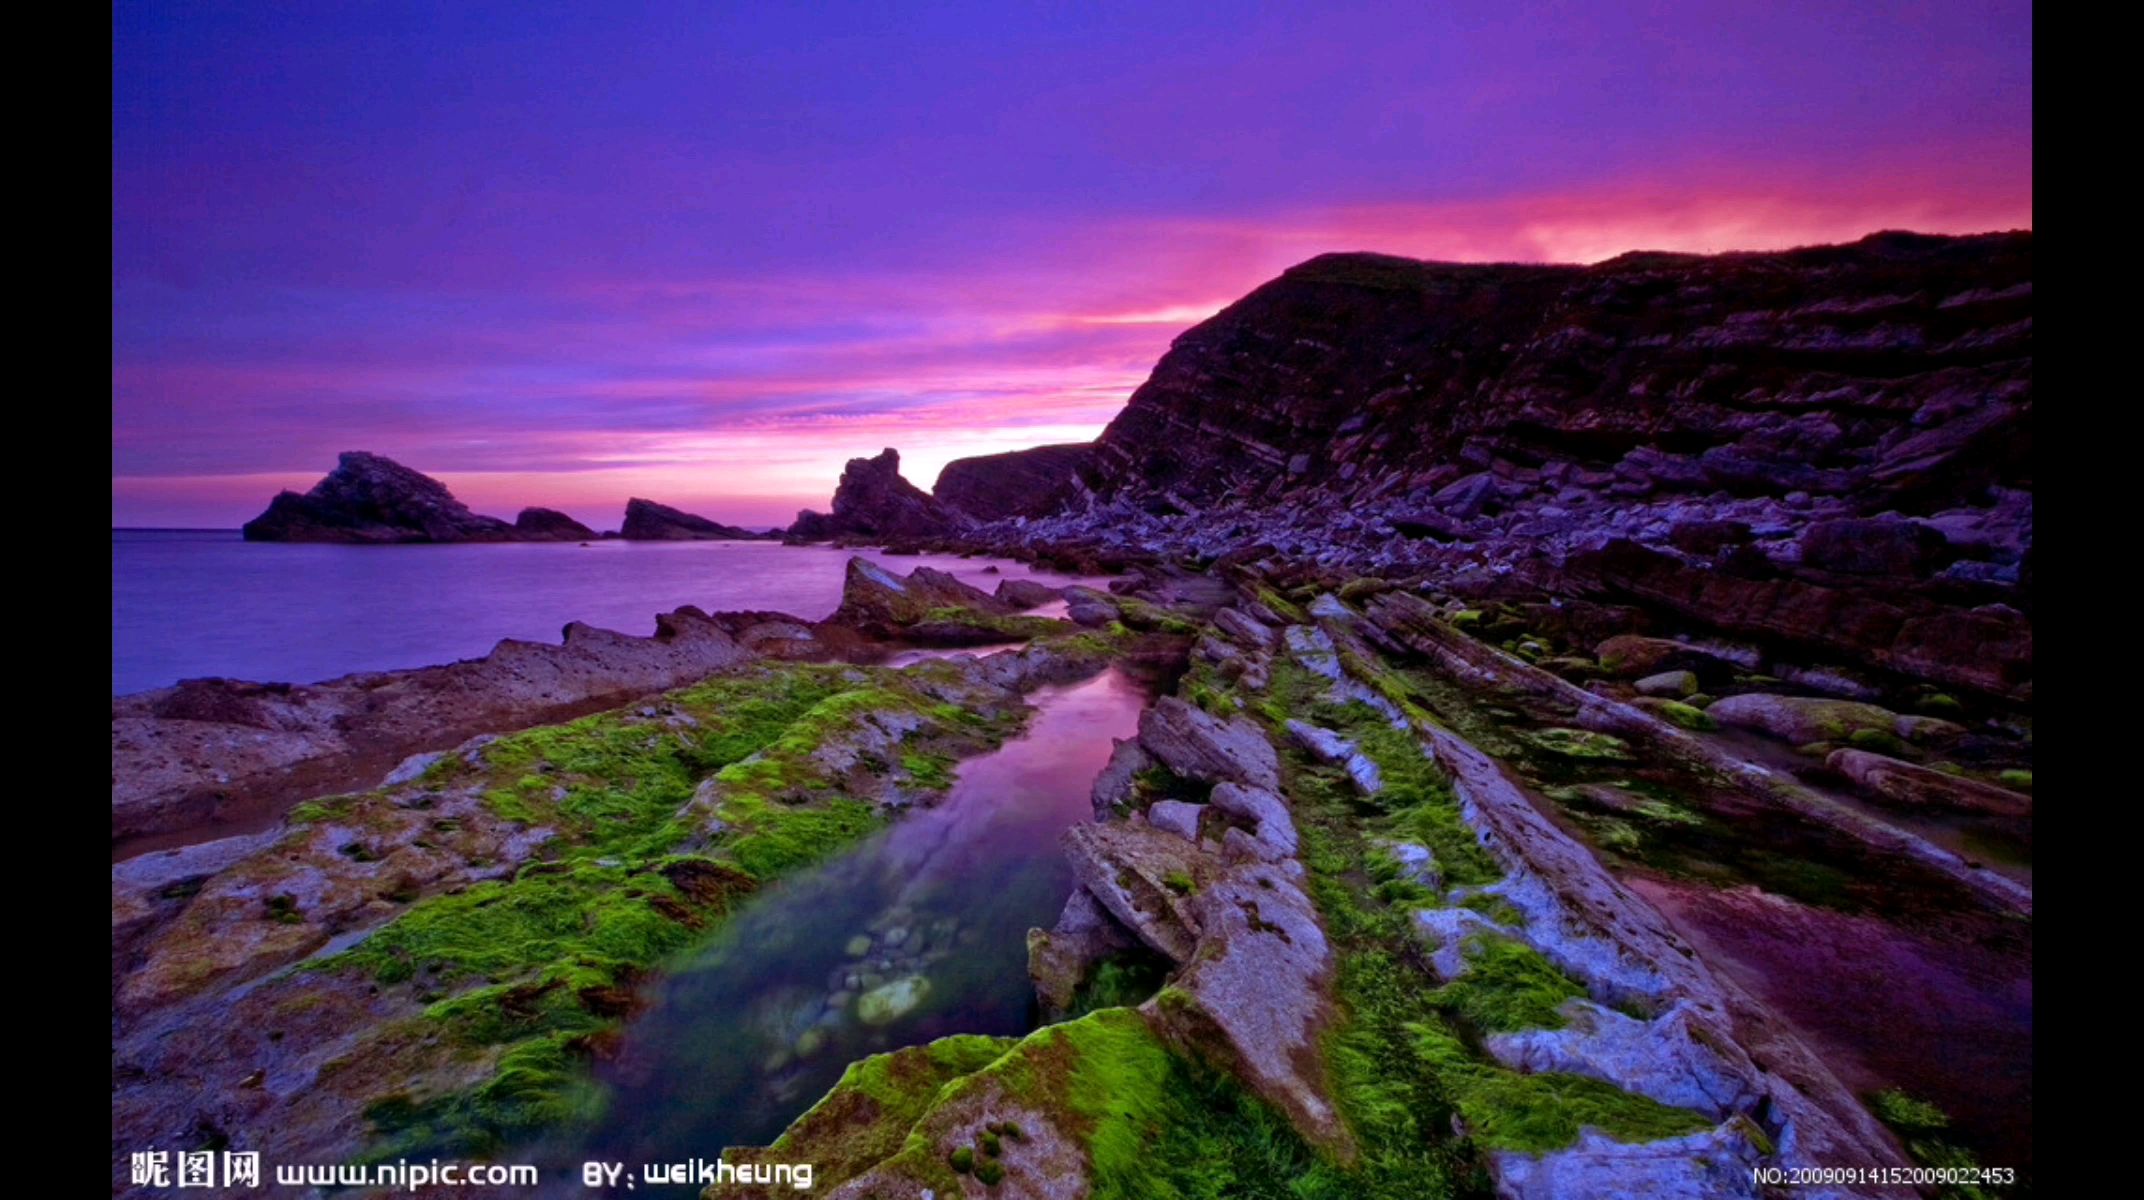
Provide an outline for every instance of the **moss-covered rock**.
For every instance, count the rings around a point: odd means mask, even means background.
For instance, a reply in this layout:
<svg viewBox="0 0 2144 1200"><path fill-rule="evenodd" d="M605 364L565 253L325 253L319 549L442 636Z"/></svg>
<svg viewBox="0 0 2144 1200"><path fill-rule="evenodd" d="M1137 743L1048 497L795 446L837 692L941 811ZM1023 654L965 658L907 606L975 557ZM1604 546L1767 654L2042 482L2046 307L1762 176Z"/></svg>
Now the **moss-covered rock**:
<svg viewBox="0 0 2144 1200"><path fill-rule="evenodd" d="M1550 728L1522 735L1527 743L1540 752L1564 759L1623 762L1633 760L1628 744L1613 735L1586 730L1567 728Z"/></svg>
<svg viewBox="0 0 2144 1200"><path fill-rule="evenodd" d="M1719 699L1705 711L1722 724L1755 730L1795 745L1824 741L1843 742L1859 730L1874 730L1891 736L1898 715L1877 705L1838 699L1789 696L1767 693L1748 693Z"/></svg>
<svg viewBox="0 0 2144 1200"><path fill-rule="evenodd" d="M1719 723L1703 709L1681 701L1654 697L1639 697L1633 703L1637 706L1683 729L1702 732L1713 731L1719 729Z"/></svg>

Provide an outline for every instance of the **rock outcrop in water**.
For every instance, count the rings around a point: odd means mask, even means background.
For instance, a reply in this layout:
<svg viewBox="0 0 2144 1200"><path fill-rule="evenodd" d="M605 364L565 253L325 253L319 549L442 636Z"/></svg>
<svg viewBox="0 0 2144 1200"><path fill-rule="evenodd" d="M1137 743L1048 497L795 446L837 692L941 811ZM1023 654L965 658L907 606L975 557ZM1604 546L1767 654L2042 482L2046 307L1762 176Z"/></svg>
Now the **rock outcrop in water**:
<svg viewBox="0 0 2144 1200"><path fill-rule="evenodd" d="M707 518L642 498L631 498L627 504L619 536L626 540L655 541L734 540L759 540L769 535L716 522Z"/></svg>
<svg viewBox="0 0 2144 1200"><path fill-rule="evenodd" d="M306 493L280 492L261 515L241 527L244 538L251 541L371 543L479 542L520 540L529 535L502 520L473 513L440 482L382 456L360 451L342 452L337 467Z"/></svg>
<svg viewBox="0 0 2144 1200"><path fill-rule="evenodd" d="M896 543L948 536L972 523L966 516L949 508L901 476L898 450L887 448L875 457L849 459L836 489L829 514L805 509L786 533L790 541L823 541Z"/></svg>
<svg viewBox="0 0 2144 1200"><path fill-rule="evenodd" d="M1041 446L1007 453L958 459L944 466L931 494L945 505L981 522L1020 517L1039 517L1060 511L1077 498L1081 473L1093 459L1093 444L1080 443Z"/></svg>
<svg viewBox="0 0 2144 1200"><path fill-rule="evenodd" d="M594 540L599 536L594 530L560 511L541 507L524 508L517 516L514 529L524 537L531 540L580 541Z"/></svg>

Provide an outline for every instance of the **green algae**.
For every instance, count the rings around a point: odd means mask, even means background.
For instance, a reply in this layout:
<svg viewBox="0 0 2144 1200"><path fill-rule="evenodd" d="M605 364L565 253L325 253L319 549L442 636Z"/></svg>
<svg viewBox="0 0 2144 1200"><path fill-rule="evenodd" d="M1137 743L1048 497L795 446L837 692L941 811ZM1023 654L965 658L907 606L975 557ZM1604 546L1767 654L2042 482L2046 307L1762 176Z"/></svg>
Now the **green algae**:
<svg viewBox="0 0 2144 1200"><path fill-rule="evenodd" d="M1586 995L1580 987L1533 948L1510 938L1476 934L1461 948L1467 970L1432 993L1431 1003L1482 1033L1562 1028L1566 1022L1560 1008L1566 1001Z"/></svg>
<svg viewBox="0 0 2144 1200"><path fill-rule="evenodd" d="M541 1129L588 1118L600 1100L586 1074L589 1045L612 1033L631 1007L633 986L644 973L705 937L755 885L816 863L884 823L877 806L850 797L817 754L835 736L862 730L865 745L893 744L884 761L859 753L856 766L928 790L950 785L952 757L923 737L986 745L1010 726L1010 719L972 713L916 690L931 674L787 663L670 692L657 706L604 713L496 739L459 772L497 819L550 832L541 853L509 879L485 881L442 895L400 897L409 907L362 942L307 969L361 973L382 986L406 986L426 1005L412 1037L435 1039L492 1063L489 1077L447 1096L383 1098L371 1115L381 1155L490 1150ZM709 805L695 801L696 780L712 780ZM702 854L675 853L697 837Z"/></svg>

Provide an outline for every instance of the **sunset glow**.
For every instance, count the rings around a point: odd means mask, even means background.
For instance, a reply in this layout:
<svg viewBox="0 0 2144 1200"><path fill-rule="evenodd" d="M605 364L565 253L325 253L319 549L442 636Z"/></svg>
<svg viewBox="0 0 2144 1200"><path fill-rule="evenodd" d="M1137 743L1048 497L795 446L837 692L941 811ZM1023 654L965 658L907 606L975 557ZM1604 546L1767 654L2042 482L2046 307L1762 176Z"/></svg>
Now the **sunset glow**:
<svg viewBox="0 0 2144 1200"><path fill-rule="evenodd" d="M2030 226L2029 8L2023 4L1811 6L1718 23L1715 4L1686 3L1520 15L1498 5L1356 7L1343 17L1269 13L1213 35L1191 8L1081 18L946 7L892 28L890 10L724 16L685 6L631 25L556 13L507 28L441 11L359 6L298 22L262 9L173 24L149 6L115 12L114 524L236 526L279 488L310 486L344 449L373 449L440 478L482 513L542 503L614 529L626 496L645 495L739 524L777 524L826 501L845 459L893 445L920 486L951 458L1095 436L1180 331L1297 261L1338 249L1471 261L1597 261L1631 249L1724 251L1850 240L1882 228L1967 232ZM234 76L192 65L207 42L261 69ZM1873 71L1918 55L1941 69Z"/></svg>

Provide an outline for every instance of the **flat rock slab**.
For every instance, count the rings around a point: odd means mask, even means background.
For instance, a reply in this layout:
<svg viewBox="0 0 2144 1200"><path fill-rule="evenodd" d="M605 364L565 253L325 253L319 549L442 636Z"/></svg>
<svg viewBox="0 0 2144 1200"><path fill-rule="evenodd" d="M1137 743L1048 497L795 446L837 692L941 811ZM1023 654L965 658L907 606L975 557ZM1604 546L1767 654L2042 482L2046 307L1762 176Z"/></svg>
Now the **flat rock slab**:
<svg viewBox="0 0 2144 1200"><path fill-rule="evenodd" d="M1210 876L1218 868L1218 860L1178 835L1146 825L1097 823L1075 825L1062 838L1076 878L1108 913L1156 951L1181 964L1195 953L1201 928L1196 910L1188 900L1203 875Z"/></svg>
<svg viewBox="0 0 2144 1200"><path fill-rule="evenodd" d="M1279 786L1279 765L1274 749L1257 725L1242 717L1223 720L1174 697L1164 697L1143 715L1140 724L1140 740L1148 753L1179 776L1201 782L1233 782L1277 790Z"/></svg>
<svg viewBox="0 0 2144 1200"><path fill-rule="evenodd" d="M1619 1143L1590 1128L1569 1148L1536 1156L1507 1152L1493 1156L1491 1166L1498 1196L1511 1200L1573 1200L1580 1197L1645 1197L1649 1200L1754 1200L1759 1194L1751 1169L1760 1162L1757 1149L1731 1125L1678 1138L1638 1144Z"/></svg>
<svg viewBox="0 0 2144 1200"><path fill-rule="evenodd" d="M1282 1110L1307 1139L1350 1156L1353 1142L1331 1101L1318 1039L1333 1017L1328 991L1335 960L1313 906L1291 874L1271 863L1245 863L1201 888L1193 902L1201 929L1196 955L1167 991L1146 1004L1163 1035L1189 1053L1220 1062L1252 1090Z"/></svg>

